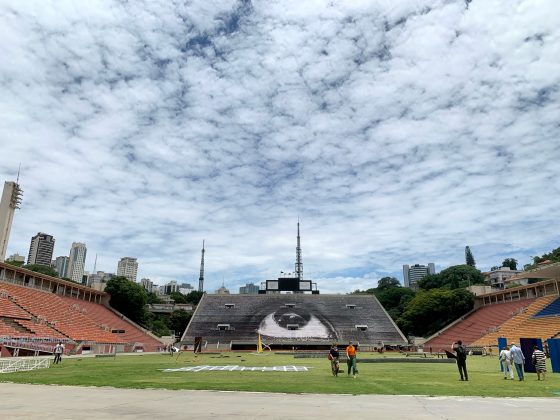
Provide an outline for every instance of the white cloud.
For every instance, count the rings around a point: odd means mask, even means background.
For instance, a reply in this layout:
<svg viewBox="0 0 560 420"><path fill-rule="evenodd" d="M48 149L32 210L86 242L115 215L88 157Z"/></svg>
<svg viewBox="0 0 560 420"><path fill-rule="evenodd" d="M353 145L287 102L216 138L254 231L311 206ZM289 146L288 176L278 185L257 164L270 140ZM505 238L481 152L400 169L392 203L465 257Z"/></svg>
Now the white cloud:
<svg viewBox="0 0 560 420"><path fill-rule="evenodd" d="M0 113L0 179L13 179L21 161L24 204L15 217L9 252L26 253L31 236L42 230L57 238L56 255L67 253L72 241L86 241L89 250L87 268L93 269L93 254L99 253L98 268L112 272L121 256L137 256L141 275L162 281L175 278L197 284L201 239L207 239L207 286L212 291L223 282L233 290L247 281L261 282L294 265L296 217L302 219L304 272L318 282L320 290L345 291L374 287L376 279L367 273L400 275L401 264L435 262L439 268L462 262L464 246L469 244L481 269L514 255L522 263L557 246L559 191L558 177L560 101L560 65L558 61L560 14L556 1L515 1L507 6L497 0L471 1L468 11L462 1L302 1L207 2L97 2L95 6L68 2L5 2L0 5Z"/></svg>

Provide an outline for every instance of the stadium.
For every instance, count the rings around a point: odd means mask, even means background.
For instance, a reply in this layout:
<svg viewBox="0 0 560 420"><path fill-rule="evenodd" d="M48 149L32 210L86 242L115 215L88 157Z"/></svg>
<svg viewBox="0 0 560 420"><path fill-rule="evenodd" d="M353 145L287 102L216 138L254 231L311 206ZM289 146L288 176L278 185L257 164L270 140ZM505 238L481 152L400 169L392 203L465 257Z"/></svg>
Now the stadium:
<svg viewBox="0 0 560 420"><path fill-rule="evenodd" d="M146 397L161 398L163 394L151 394L156 390L209 390L265 392L267 410L282 411L289 418L297 418L297 412L306 409L296 403L288 407L275 399L274 394L312 395L306 404L316 404L328 393L330 401L339 401L335 409L327 410L324 404L318 410L326 419L343 415L346 402L340 394L352 393L363 406L379 407L381 395L418 395L412 400L401 396L390 404L389 411L422 410L417 404L428 404L451 416L463 403L454 400L453 408L448 408L439 400L422 401L422 395L485 397L476 401L480 419L499 408L500 415L508 411L507 400L487 397L555 397L560 386L560 378L553 373L545 382L530 381L523 387L504 387L497 358L493 357L505 343L518 342L525 351L526 343L546 345L550 353L549 371L558 373L558 346L560 329L559 264L539 268L528 274L545 281L478 296L474 309L425 340L424 346L410 344L375 296L319 294L296 288L309 288L297 276L265 282L269 288L254 296L204 294L178 344L178 354L165 352L166 344L152 333L111 308L109 294L77 284L6 264L0 262L0 389L14 401L24 401L27 390L17 383L93 386L84 394L76 387L70 405L62 394L51 394L51 388L41 388L41 410L62 411L68 418L73 417L76 403L99 414L111 406L109 418L116 412L133 416L141 406L143 413L174 415L176 410L153 401L146 405ZM225 405L223 396L209 394L188 394L175 405L204 419L208 412L230 414L234 405L246 417L252 416L254 394L241 392ZM445 358L445 351L460 336L471 352L468 363L471 382L458 382L454 359ZM349 339L357 344L359 351L357 379L346 375L344 349ZM332 378L325 355L332 342L338 343L341 351L342 378ZM52 355L58 342L65 344L62 364L52 365ZM540 407L545 418L555 410L546 400ZM23 413L17 408L0 406L6 413ZM108 394L103 390L107 386L126 389ZM482 410L483 401L492 401L493 408ZM516 413L532 409L519 403ZM125 401L113 402L113 395L122 395ZM525 370L529 375L532 365L528 358ZM168 401L173 401L175 394L165 394ZM367 400L359 399L362 394L369 395Z"/></svg>
<svg viewBox="0 0 560 420"><path fill-rule="evenodd" d="M404 349L410 346L406 338L374 296L309 294L297 289L301 281L295 276L284 280L283 285L254 296L205 294L198 305L188 326L181 337L180 344L183 349L193 349L197 337L202 351L254 351L260 338L270 350L327 350L333 342L344 343L353 339L363 350ZM66 355L94 355L164 351L166 346L158 337L110 307L108 294L77 284L0 262L0 341L2 357L51 355L56 342L64 342ZM546 279L537 283L477 296L475 308L424 341L423 350L429 352L441 352L459 337L475 353L486 353L494 346L498 352L498 339L502 338L508 343L531 339L553 347L560 336L560 264L556 263L524 273L525 277Z"/></svg>

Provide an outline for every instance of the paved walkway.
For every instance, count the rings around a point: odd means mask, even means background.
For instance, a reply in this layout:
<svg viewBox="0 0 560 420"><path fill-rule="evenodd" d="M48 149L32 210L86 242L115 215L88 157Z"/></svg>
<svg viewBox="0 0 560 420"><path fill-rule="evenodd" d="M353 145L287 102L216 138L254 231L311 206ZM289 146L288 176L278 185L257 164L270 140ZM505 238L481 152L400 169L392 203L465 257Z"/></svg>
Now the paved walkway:
<svg viewBox="0 0 560 420"><path fill-rule="evenodd" d="M344 418L357 419L477 419L512 419L531 418L540 420L560 418L560 398L500 398L399 396L369 395L365 396L310 394L301 395L235 392L148 390L38 385L0 383L0 418L7 419L147 419L273 419L338 419Z"/></svg>

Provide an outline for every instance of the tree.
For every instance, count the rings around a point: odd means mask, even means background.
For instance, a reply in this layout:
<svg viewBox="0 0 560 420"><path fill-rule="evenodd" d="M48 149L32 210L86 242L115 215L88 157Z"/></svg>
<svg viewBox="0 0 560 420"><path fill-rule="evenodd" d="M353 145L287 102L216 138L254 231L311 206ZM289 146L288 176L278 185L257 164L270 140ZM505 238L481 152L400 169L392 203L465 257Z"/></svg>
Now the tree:
<svg viewBox="0 0 560 420"><path fill-rule="evenodd" d="M59 275L57 271L51 267L43 265L35 264L30 264L26 265L23 265L22 268L54 277L59 277Z"/></svg>
<svg viewBox="0 0 560 420"><path fill-rule="evenodd" d="M187 300L187 296L186 296L179 292L174 292L170 293L170 296L176 304L184 304L188 303Z"/></svg>
<svg viewBox="0 0 560 420"><path fill-rule="evenodd" d="M161 299L153 292L148 292L147 295L147 303L149 304L153 304L164 303L162 299Z"/></svg>
<svg viewBox="0 0 560 420"><path fill-rule="evenodd" d="M181 335L186 328L192 316L192 313L181 310L177 310L170 313L168 325L169 329L175 331L175 335Z"/></svg>
<svg viewBox="0 0 560 420"><path fill-rule="evenodd" d="M512 258L506 258L502 263L501 267L508 267L512 270L517 270L517 265L518 261L516 259Z"/></svg>
<svg viewBox="0 0 560 420"><path fill-rule="evenodd" d="M472 309L474 305L474 295L465 289L446 290L448 289L433 289L431 290L418 292L414 298L409 302L402 314L397 320L397 324L406 335L411 334L418 336L428 336L438 331L450 322L463 315Z"/></svg>
<svg viewBox="0 0 560 420"><path fill-rule="evenodd" d="M358 290L355 291L351 294L374 294L380 303L392 318L395 322L402 313L409 301L414 297L415 293L412 289L402 287L398 279L391 277L384 277L379 280L377 288L371 288L364 291Z"/></svg>
<svg viewBox="0 0 560 420"><path fill-rule="evenodd" d="M145 306L147 303L147 294L144 288L140 285L125 278L127 277L117 276L110 279L107 283L105 291L111 295L110 302L110 306L134 321L141 324L145 323L148 319Z"/></svg>
<svg viewBox="0 0 560 420"><path fill-rule="evenodd" d="M451 266L437 274L429 275L418 281L418 284L421 289L426 290L441 288L451 289L464 288L476 284L484 284L485 280L480 270L468 265L459 265L455 266Z"/></svg>
<svg viewBox="0 0 560 420"><path fill-rule="evenodd" d="M150 330L155 334L160 337L165 335L166 336L170 335L170 331L168 326L169 316L161 314L149 314L149 318L148 323Z"/></svg>
<svg viewBox="0 0 560 420"><path fill-rule="evenodd" d="M427 290L433 289L440 288L444 287L443 280L443 278L438 274L430 274L425 276L417 282L417 284L420 289Z"/></svg>
<svg viewBox="0 0 560 420"><path fill-rule="evenodd" d="M401 285L398 279L397 279L393 277L382 277L378 282L377 288L376 289L380 291L385 290L396 287L400 287Z"/></svg>
<svg viewBox="0 0 560 420"><path fill-rule="evenodd" d="M539 257L540 256L536 256L530 257L533 259L533 263L524 265L524 269L527 270L537 267L537 265L546 261L555 262L560 262L560 247L558 247L550 252L546 253Z"/></svg>
<svg viewBox="0 0 560 420"><path fill-rule="evenodd" d="M22 267L24 265L24 261L6 260L5 263L10 265L18 267Z"/></svg>
<svg viewBox="0 0 560 420"><path fill-rule="evenodd" d="M476 263L469 246L466 246L465 249L465 257L466 265L473 267L476 267Z"/></svg>
<svg viewBox="0 0 560 420"><path fill-rule="evenodd" d="M395 321L399 318L405 309L408 303L412 300L416 293L412 289L403 287L399 286L383 290L376 289L375 295L380 303L384 307L391 317Z"/></svg>
<svg viewBox="0 0 560 420"><path fill-rule="evenodd" d="M354 291L349 294L352 294L359 295L374 294L375 288L369 288L371 289L363 290L357 289Z"/></svg>
<svg viewBox="0 0 560 420"><path fill-rule="evenodd" d="M204 293L202 292L197 291L193 291L186 295L186 303L190 303L194 305L197 305L201 299Z"/></svg>

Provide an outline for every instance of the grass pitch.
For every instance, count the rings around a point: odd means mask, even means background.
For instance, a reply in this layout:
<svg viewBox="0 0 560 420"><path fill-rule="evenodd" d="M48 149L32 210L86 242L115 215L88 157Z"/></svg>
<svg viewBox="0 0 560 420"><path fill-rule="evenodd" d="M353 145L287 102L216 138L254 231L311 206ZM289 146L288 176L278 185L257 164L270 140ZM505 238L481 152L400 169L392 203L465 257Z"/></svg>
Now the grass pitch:
<svg viewBox="0 0 560 420"><path fill-rule="evenodd" d="M327 358L294 359L292 355L279 355L267 353L261 355L231 352L213 355L209 354L194 355L186 352L172 357L167 354L120 355L115 358L76 357L63 359L62 363L47 369L0 375L0 381L7 382L88 386L110 386L120 388L151 388L205 390L251 391L293 393L378 394L409 395L511 397L560 397L560 374L552 374L549 362L546 381L537 381L536 374L527 373L524 382L503 379L497 358L474 356L468 357L469 382L460 382L456 364L394 363L360 363L358 358L359 376L355 379L346 375L346 365L341 362L341 372L337 378L332 376ZM254 372L244 371L162 372L161 369L186 367L202 365L276 366L289 365L308 366L309 372ZM360 357L399 357L394 354L376 355L360 353Z"/></svg>

